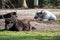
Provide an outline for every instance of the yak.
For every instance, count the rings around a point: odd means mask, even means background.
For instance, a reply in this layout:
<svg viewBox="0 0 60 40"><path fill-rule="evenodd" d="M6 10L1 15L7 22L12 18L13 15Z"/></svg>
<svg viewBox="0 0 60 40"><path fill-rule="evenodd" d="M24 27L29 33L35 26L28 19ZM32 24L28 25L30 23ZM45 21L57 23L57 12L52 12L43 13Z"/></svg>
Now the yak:
<svg viewBox="0 0 60 40"><path fill-rule="evenodd" d="M9 29L7 30L16 31L30 31L36 29L35 28L31 26L30 21L30 20L25 19L21 20L17 19L14 15L12 15L10 24L13 24L12 26L10 25ZM33 28L34 28L35 29L33 29Z"/></svg>
<svg viewBox="0 0 60 40"><path fill-rule="evenodd" d="M34 18L35 19L39 19L45 21L47 21L56 20L57 18L55 15L47 10L42 10L40 13L40 11L36 13L36 14Z"/></svg>
<svg viewBox="0 0 60 40"><path fill-rule="evenodd" d="M17 19L15 15L12 15L11 20L11 25L13 22L13 26L10 27L9 30L16 31L28 31L33 30L34 27L31 26L30 21L31 20L25 19L21 20Z"/></svg>
<svg viewBox="0 0 60 40"><path fill-rule="evenodd" d="M17 20L13 22L13 26L10 28L9 29L9 30L16 31L27 31L31 30L31 28L30 21L26 20L21 20L17 19Z"/></svg>
<svg viewBox="0 0 60 40"><path fill-rule="evenodd" d="M15 15L13 16L17 17L17 13L15 12L11 12L3 15L0 15L0 19L5 19L5 30L9 29L7 28L9 27L7 27L11 20L12 15Z"/></svg>

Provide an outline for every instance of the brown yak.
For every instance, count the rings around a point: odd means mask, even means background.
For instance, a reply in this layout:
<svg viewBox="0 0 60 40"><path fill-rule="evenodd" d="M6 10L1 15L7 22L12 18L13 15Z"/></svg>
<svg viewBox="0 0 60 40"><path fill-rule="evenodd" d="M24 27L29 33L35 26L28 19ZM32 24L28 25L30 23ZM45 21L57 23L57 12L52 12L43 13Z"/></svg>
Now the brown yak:
<svg viewBox="0 0 60 40"><path fill-rule="evenodd" d="M22 20L17 19L17 15L16 12L10 12L12 13L3 14L5 15L0 15L0 19L4 18L5 20L5 28L6 30L17 31L29 31L35 28L33 27L31 27L30 21L26 19Z"/></svg>
<svg viewBox="0 0 60 40"><path fill-rule="evenodd" d="M6 28L8 28L8 30L15 31L30 31L34 29L35 29L35 28L31 26L30 21L30 20L25 19L21 20L17 19L16 15L12 15L9 22L11 22L7 25L12 24ZM12 25L12 26L11 27L11 25Z"/></svg>

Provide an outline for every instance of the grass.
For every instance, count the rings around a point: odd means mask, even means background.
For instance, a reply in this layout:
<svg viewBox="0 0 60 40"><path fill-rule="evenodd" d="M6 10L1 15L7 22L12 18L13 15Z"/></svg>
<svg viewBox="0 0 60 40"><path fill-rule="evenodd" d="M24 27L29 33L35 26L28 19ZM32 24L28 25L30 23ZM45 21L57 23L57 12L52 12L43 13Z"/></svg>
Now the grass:
<svg viewBox="0 0 60 40"><path fill-rule="evenodd" d="M60 40L60 32L53 32L55 33L50 32L46 33L47 32L22 32L10 31L0 31L0 40Z"/></svg>

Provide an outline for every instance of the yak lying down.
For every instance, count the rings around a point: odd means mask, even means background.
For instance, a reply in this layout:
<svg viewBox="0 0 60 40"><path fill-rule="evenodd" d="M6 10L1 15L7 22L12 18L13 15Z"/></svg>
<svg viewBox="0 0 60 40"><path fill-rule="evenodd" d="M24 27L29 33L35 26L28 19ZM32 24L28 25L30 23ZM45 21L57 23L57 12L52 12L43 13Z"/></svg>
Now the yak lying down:
<svg viewBox="0 0 60 40"><path fill-rule="evenodd" d="M17 19L17 15L16 12L13 12L3 15L4 19L5 17L5 30L18 31L30 31L34 29L35 29L35 28L31 26L30 21L26 19L25 20L21 20ZM9 16L8 17L8 15L9 15ZM2 16L1 16L1 17L2 17Z"/></svg>
<svg viewBox="0 0 60 40"><path fill-rule="evenodd" d="M33 18L35 19L39 19L43 21L46 21L57 20L57 18L54 14L47 10L41 10L41 13L40 11L36 13L35 17Z"/></svg>
<svg viewBox="0 0 60 40"><path fill-rule="evenodd" d="M11 31L30 31L36 28L35 28L31 26L30 21L29 20L19 20L17 19L15 22L11 22L10 24L11 24L10 26L8 26L9 27L8 30L11 30ZM13 25L12 24L13 24ZM11 26L12 25L12 26Z"/></svg>

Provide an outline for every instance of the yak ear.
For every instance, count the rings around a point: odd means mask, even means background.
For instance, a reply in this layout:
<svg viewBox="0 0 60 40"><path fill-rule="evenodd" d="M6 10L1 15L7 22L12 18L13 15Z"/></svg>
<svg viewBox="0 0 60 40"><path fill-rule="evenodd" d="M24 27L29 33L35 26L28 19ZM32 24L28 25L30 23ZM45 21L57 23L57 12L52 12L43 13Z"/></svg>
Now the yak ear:
<svg viewBox="0 0 60 40"><path fill-rule="evenodd" d="M38 13L41 14L42 14L42 12Z"/></svg>

